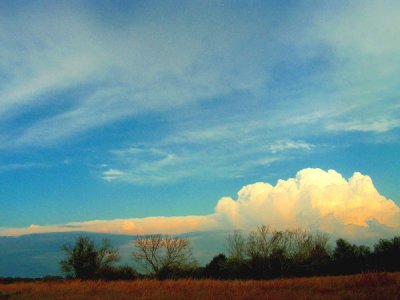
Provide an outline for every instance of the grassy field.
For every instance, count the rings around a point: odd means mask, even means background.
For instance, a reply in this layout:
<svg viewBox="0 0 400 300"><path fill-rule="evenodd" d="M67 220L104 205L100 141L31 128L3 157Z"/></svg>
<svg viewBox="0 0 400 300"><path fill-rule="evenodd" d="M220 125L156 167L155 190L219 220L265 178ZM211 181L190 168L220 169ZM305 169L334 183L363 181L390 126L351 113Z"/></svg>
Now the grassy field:
<svg viewBox="0 0 400 300"><path fill-rule="evenodd" d="M109 282L94 281L31 282L25 282L6 284L0 284L0 299L129 299L267 299L288 299L292 300L315 299L400 299L400 273L367 273L356 275L346 276L302 278L294 279L281 279L266 281L228 281L206 280L167 280L163 281L147 280Z"/></svg>

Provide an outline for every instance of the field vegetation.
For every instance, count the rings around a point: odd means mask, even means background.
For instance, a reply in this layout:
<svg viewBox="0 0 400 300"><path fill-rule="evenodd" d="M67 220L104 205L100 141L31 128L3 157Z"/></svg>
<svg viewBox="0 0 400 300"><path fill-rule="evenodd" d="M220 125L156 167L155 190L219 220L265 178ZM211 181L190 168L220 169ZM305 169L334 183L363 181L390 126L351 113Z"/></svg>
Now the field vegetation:
<svg viewBox="0 0 400 300"><path fill-rule="evenodd" d="M0 299L23 299L27 300L40 299L60 299L64 300L81 299L175 299L209 299L288 299L292 300L313 299L381 299L395 300L400 298L400 273L384 273L366 273L354 275L264 280L216 280L206 279L196 280L190 279L168 280L141 280L119 281L67 280L57 281L19 282L7 284L0 284Z"/></svg>

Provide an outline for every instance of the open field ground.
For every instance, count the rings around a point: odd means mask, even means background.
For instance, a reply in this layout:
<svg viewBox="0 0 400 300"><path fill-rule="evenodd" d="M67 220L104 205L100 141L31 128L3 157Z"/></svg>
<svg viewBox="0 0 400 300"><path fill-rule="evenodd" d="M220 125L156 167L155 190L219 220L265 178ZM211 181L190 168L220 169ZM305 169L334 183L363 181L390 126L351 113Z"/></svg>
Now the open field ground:
<svg viewBox="0 0 400 300"><path fill-rule="evenodd" d="M129 299L267 299L288 299L292 300L313 299L400 299L400 273L368 273L356 275L346 276L304 278L292 279L282 279L266 281L228 281L206 280L179 280L175 281L169 280L164 281L148 280L107 282L97 281L74 281L52 282L25 282L6 284L0 284L0 299Z"/></svg>

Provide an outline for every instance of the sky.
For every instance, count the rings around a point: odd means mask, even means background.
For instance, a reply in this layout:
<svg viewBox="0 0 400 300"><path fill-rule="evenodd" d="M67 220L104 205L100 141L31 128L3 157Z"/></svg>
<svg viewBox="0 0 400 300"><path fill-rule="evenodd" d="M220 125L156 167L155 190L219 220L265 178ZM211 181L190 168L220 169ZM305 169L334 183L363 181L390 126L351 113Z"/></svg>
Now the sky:
<svg viewBox="0 0 400 300"><path fill-rule="evenodd" d="M400 30L399 21L400 3L396 1L17 1L0 1L0 236L15 236L32 233L80 231L122 234L179 233L250 228L266 223L276 228L300 227L354 238L392 235L400 229L400 88Z"/></svg>

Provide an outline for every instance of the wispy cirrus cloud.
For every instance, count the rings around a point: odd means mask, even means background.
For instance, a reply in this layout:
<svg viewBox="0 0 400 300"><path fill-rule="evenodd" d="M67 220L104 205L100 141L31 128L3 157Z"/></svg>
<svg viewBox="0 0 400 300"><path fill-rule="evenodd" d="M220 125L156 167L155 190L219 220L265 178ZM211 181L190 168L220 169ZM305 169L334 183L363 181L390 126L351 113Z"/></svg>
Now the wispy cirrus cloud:
<svg viewBox="0 0 400 300"><path fill-rule="evenodd" d="M393 119L373 120L370 121L366 120L361 120L345 122L334 124L328 124L327 129L334 131L349 131L349 132L353 131L378 133L382 133L387 132L393 129L400 127L400 119L396 119L392 118Z"/></svg>
<svg viewBox="0 0 400 300"><path fill-rule="evenodd" d="M332 94L336 94L340 102L347 103L348 110L326 121L328 130L345 131L358 131L376 133L384 133L399 127L399 109L396 103L400 97L399 93L395 88L399 83L398 77L400 73L398 66L400 59L398 52L400 44L397 38L393 38L399 34L399 29L395 24L397 19L396 15L400 8L399 4L394 1L377 2L372 1L354 3L339 10L336 14L326 18L328 12L322 13L318 22L318 26L314 27L315 34L330 47L334 58L332 62L332 86L335 90Z"/></svg>
<svg viewBox="0 0 400 300"><path fill-rule="evenodd" d="M200 16L208 10L204 7L199 11L190 5L186 12L176 12L158 19L159 23L153 23L153 14L163 14L157 10L142 10L142 17L115 27L108 27L88 11L83 10L77 13L79 6L66 5L68 9L59 11L57 17L50 12L58 6L52 6L46 11L33 8L21 10L13 20L14 29L3 27L1 39L2 72L8 80L0 82L7 88L0 94L0 113L10 118L16 115L23 109L34 111L39 104L60 101L70 102L70 109L41 118L25 127L19 128L17 136L9 141L9 146L47 145L65 140L72 136L126 117L148 112L161 111L240 90L252 90L260 88L265 83L265 76L258 70L268 62L260 55L241 56L237 49L250 31L254 43L258 43L254 37L262 33L261 28L247 23L246 19L236 19L229 28L220 22L218 14L208 14L209 21L214 23L219 29L210 31ZM234 12L228 10L222 14L229 19L234 17ZM192 26L188 27L185 22L187 17L193 18ZM82 88L86 91L80 95L73 92ZM255 44L246 46L247 50L255 54L251 47ZM16 54L15 49L18 44L21 50ZM9 21L9 17L5 15L5 22ZM214 43L225 39L225 43ZM218 12L223 8L215 7ZM240 69L245 72L233 72Z"/></svg>
<svg viewBox="0 0 400 300"><path fill-rule="evenodd" d="M281 152L287 150L298 150L296 149L305 150L310 150L315 147L313 146L315 145L311 144L302 141L281 140L276 143L271 145L270 148L271 152L274 153Z"/></svg>
<svg viewBox="0 0 400 300"><path fill-rule="evenodd" d="M220 98L240 94L242 99L226 109L243 107L242 113L253 119L262 120L279 117L279 127L295 131L300 135L296 140L305 139L301 135L304 129L289 128L289 121L300 121L311 132L322 133L325 127L329 132L333 123L340 124L349 119L354 121L353 128L366 117L371 118L371 124L386 122L393 125L396 119L393 113L398 114L389 98L397 97L395 89L399 73L397 52L399 45L394 37L398 35L397 20L394 13L398 8L396 3L355 3L345 6L338 4L330 6L318 5L311 12L300 3L291 11L267 5L245 5L241 8L224 4L190 3L177 7L166 3L154 8L151 3L138 7L130 6L107 19L99 17L107 5L93 10L80 3L61 2L39 9L29 5L23 8L14 7L13 14L3 13L0 37L1 74L0 115L9 120L18 119L23 111L37 112L41 105L57 106L61 102L66 108L50 110L34 119L19 123L12 133L2 132L6 137L0 147L46 146L59 143L98 127L139 115L162 112L169 115L174 110L193 105L202 110L196 103L220 103ZM203 140L212 139L216 131L201 131ZM337 131L347 131L349 127L337 126ZM375 131L384 132L381 126L373 126ZM265 130L274 131L274 126L265 125ZM398 125L384 127L389 131Z"/></svg>
<svg viewBox="0 0 400 300"><path fill-rule="evenodd" d="M38 163L31 162L27 163L21 163L1 164L0 167L0 173L8 172L9 171L24 170L29 169L44 168L48 167L48 165L43 163Z"/></svg>
<svg viewBox="0 0 400 300"><path fill-rule="evenodd" d="M264 131L262 123L235 122L235 123L223 126L209 127L205 129L183 130L171 137L152 143L136 145L126 148L110 151L111 156L107 162L108 169L100 171L102 178L108 181L114 181L129 182L135 184L148 184L173 183L186 178L208 178L209 174L222 178L237 178L245 176L255 168L268 166L279 161L288 160L295 156L306 154L319 148L314 144L288 139L282 140Z"/></svg>

